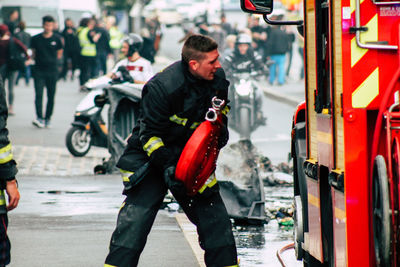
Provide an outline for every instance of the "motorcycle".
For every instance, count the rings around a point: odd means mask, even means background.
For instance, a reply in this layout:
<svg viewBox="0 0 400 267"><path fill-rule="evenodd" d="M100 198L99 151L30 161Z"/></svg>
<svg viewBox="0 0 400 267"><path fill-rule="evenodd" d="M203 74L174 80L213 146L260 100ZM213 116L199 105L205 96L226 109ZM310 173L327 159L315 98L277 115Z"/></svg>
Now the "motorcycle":
<svg viewBox="0 0 400 267"><path fill-rule="evenodd" d="M262 95L254 82L260 75L258 72L234 72L231 79L232 85L230 89L231 110L230 113L231 118L229 126L239 133L241 139L250 139L251 133L261 125L265 125L266 121L261 111L262 105Z"/></svg>

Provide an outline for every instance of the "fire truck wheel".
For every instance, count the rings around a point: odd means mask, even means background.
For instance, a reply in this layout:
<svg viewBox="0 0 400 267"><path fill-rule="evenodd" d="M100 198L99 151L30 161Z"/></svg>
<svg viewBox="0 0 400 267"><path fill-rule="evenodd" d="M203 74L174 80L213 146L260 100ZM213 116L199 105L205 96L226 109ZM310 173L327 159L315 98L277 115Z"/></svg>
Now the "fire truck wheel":
<svg viewBox="0 0 400 267"><path fill-rule="evenodd" d="M372 187L373 195L373 229L375 252L377 262L377 266L390 266L391 236L391 219L390 200L387 170L385 160L383 156L379 155L375 157L373 173L373 189Z"/></svg>
<svg viewBox="0 0 400 267"><path fill-rule="evenodd" d="M303 212L302 203L300 195L296 195L294 198L294 241L295 252L297 260L301 260L303 257L303 252L302 245L301 245L304 240L303 216Z"/></svg>

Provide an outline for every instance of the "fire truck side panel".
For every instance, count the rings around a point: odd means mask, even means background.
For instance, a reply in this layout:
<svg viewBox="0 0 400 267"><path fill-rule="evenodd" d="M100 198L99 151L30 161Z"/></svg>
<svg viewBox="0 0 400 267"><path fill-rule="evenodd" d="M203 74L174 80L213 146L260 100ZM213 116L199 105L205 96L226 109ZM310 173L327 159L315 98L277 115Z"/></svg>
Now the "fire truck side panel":
<svg viewBox="0 0 400 267"><path fill-rule="evenodd" d="M338 174L342 174L346 177L345 171L344 142L344 131L342 109L343 79L342 45L342 8L341 1L332 1L332 17L331 21L332 25L332 53L333 63L332 84L334 91L332 92L333 98L333 103L332 103L334 118L333 116L334 148L334 169ZM333 210L333 224L334 254L336 267L347 266L347 250L346 227L346 216L345 193L334 188L333 188L331 189Z"/></svg>
<svg viewBox="0 0 400 267"><path fill-rule="evenodd" d="M317 146L317 134L316 113L314 109L314 100L310 101L308 99L314 99L314 92L316 89L317 78L316 73L316 58L315 17L315 13L314 0L307 0L307 4L305 12L306 20L310 22L306 26L306 35L305 46L307 50L306 53L306 67L307 71L306 75L307 83L307 93L306 91L307 99L307 158L312 159L317 159L317 155L318 151Z"/></svg>
<svg viewBox="0 0 400 267"><path fill-rule="evenodd" d="M376 77L374 73L375 68L370 66L371 61L363 62L363 57L369 53L377 53L373 51L365 52L356 45L355 35L349 32L351 26L355 26L355 0L342 0L342 63L343 85L343 94L342 98L343 104L345 175L344 181L346 221L347 247L347 266L374 266L371 236L369 197L369 185L368 181L369 169L369 157L368 159L369 145L368 139L373 135L367 131L367 113L365 108L369 98L368 94L376 89L377 85L373 84ZM373 37L364 35L364 40L373 40ZM362 5L364 6L366 2L372 2L372 0L365 0ZM370 79L366 79L372 74L374 75ZM367 21L363 20L364 26ZM360 80L363 75L364 81ZM364 14L364 7L362 14ZM354 91L358 88L357 92Z"/></svg>
<svg viewBox="0 0 400 267"><path fill-rule="evenodd" d="M318 155L317 160L319 165L327 166L330 170L333 166L333 143L332 128L331 121L332 115L318 114L317 117L317 129L318 151Z"/></svg>
<svg viewBox="0 0 400 267"><path fill-rule="evenodd" d="M319 188L320 188L318 181L314 179L307 176L307 181L308 203L308 210L309 218L314 218L311 220L309 220L309 225L308 240L305 240L306 246L306 250L314 257L323 263L323 257L322 240L321 236L322 236L321 228L320 197L319 199L320 192Z"/></svg>
<svg viewBox="0 0 400 267"><path fill-rule="evenodd" d="M346 242L346 223L345 202L345 198L343 193L335 189L332 189L333 206L335 207L333 211L334 221L333 226L334 224L334 243L335 259L336 267L341 267L347 266Z"/></svg>

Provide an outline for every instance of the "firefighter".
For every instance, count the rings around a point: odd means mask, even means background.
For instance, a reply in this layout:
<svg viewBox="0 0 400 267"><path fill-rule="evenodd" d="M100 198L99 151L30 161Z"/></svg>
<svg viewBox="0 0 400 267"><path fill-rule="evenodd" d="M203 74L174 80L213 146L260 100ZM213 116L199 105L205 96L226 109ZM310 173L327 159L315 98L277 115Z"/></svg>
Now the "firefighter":
<svg viewBox="0 0 400 267"><path fill-rule="evenodd" d="M8 136L8 131L6 127L6 123L8 114L5 96L5 91L2 79L0 78L0 190L0 262L0 266L4 266L10 263L10 242L7 233L8 219L7 212L17 207L20 197L15 176L17 172L16 163L13 159L12 149ZM8 196L8 204L7 206L4 191L5 189Z"/></svg>
<svg viewBox="0 0 400 267"><path fill-rule="evenodd" d="M227 92L229 84L219 62L218 45L213 39L202 35L193 35L187 39L182 49L182 60L174 63L161 72L155 75L143 88L141 105L141 114L137 125L133 130L127 146L117 165L121 170L126 198L123 204L118 217L117 226L111 238L110 249L105 266L136 266L157 213L168 189L170 190L188 217L197 227L200 245L205 252L204 258L207 266L237 266L237 253L230 220L220 195L218 183L215 178L210 180L194 197L189 197L183 184L175 179L175 166L186 143L196 128L204 119L206 112L211 106L211 99L215 96L221 99L227 100ZM219 147L223 147L226 143L228 138L228 131L226 125L226 117L224 116L225 125L220 138Z"/></svg>

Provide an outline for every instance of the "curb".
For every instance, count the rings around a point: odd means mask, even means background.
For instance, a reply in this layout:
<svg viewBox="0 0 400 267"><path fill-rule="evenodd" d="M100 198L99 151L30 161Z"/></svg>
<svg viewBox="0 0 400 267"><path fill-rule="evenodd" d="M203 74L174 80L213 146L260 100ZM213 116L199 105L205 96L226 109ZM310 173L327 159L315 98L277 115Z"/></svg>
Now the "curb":
<svg viewBox="0 0 400 267"><path fill-rule="evenodd" d="M263 88L264 95L268 96L274 99L282 102L294 107L296 107L304 100L301 100L285 95L275 91L276 90L271 90L267 88Z"/></svg>

